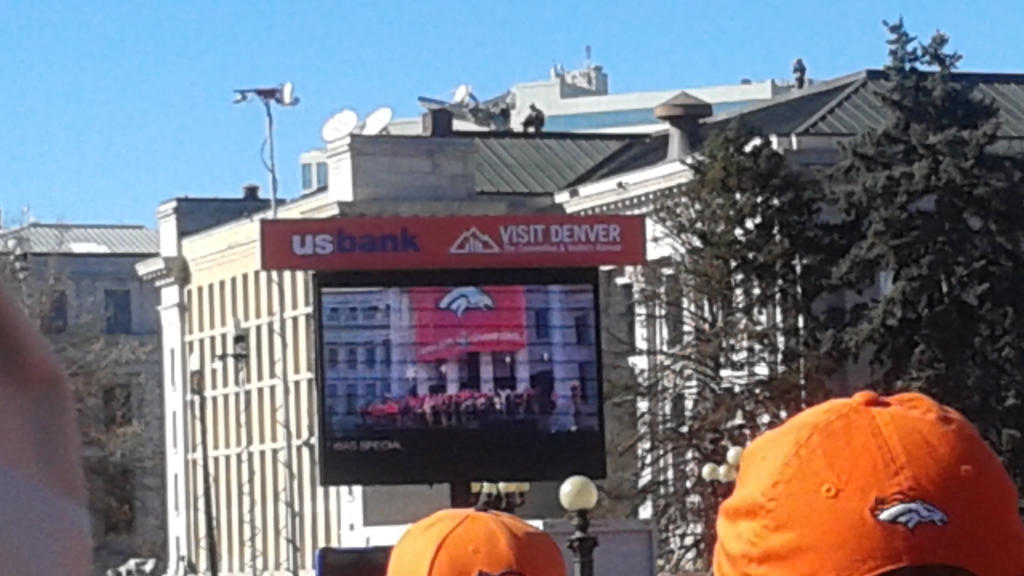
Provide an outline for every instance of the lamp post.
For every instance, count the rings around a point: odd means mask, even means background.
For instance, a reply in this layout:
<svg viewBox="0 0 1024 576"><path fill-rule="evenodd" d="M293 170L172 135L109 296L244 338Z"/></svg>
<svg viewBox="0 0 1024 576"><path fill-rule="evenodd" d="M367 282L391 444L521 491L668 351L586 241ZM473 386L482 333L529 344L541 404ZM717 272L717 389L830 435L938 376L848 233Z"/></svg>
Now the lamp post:
<svg viewBox="0 0 1024 576"><path fill-rule="evenodd" d="M299 529L297 501L296 494L293 443L291 396L288 372L288 347L285 335L285 307L284 284L281 271L276 271L273 276L276 284L276 324L275 329L280 350L279 358L280 366L279 376L282 390L282 407L283 415L280 420L284 438L285 464L287 471L285 498L285 507L287 511L287 529L286 540L289 545L289 555L290 573L294 576L299 576ZM274 142L274 123L272 103L285 107L293 107L301 101L294 93L294 85L289 81L279 86L271 87L236 89L235 104L242 103L256 97L264 106L266 122L266 145L269 158L263 161L270 177L271 193L271 220L278 219L278 186Z"/></svg>
<svg viewBox="0 0 1024 576"><path fill-rule="evenodd" d="M732 446L727 450L726 462L720 465L711 462L704 464L701 470L701 476L705 481L714 482L729 483L735 480L737 475L738 469L743 452L743 448L738 446Z"/></svg>
<svg viewBox="0 0 1024 576"><path fill-rule="evenodd" d="M207 429L207 417L205 387L201 357L196 351L189 356L189 367L190 387L192 394L198 398L198 402L203 488L205 496L203 513L206 532L206 543L209 556L208 565L211 576L218 576L219 572L218 548L215 529L216 525L213 502L213 492ZM249 353L247 335L236 325L232 340L232 351L215 356L215 360L222 361L231 358L237 362L246 360Z"/></svg>
<svg viewBox="0 0 1024 576"><path fill-rule="evenodd" d="M500 482L496 484L487 482L471 484L471 492L479 495L476 508L482 510L496 510L514 514L515 510L525 505L526 495L530 489L530 484L526 482Z"/></svg>
<svg viewBox="0 0 1024 576"><path fill-rule="evenodd" d="M590 522L589 514L597 504L598 498L598 489L591 479L582 475L575 475L566 479L561 485L559 491L559 500L563 508L574 515L573 523L574 531L567 544L574 556L574 576L593 576L594 572L593 552L598 545L597 538L589 534Z"/></svg>
<svg viewBox="0 0 1024 576"><path fill-rule="evenodd" d="M219 576L219 564L214 515L212 482L209 465L209 455L205 390L201 358L197 352L193 352L189 358L190 383L191 393L198 398L203 491L204 491L204 520L206 533L207 563L211 576Z"/></svg>

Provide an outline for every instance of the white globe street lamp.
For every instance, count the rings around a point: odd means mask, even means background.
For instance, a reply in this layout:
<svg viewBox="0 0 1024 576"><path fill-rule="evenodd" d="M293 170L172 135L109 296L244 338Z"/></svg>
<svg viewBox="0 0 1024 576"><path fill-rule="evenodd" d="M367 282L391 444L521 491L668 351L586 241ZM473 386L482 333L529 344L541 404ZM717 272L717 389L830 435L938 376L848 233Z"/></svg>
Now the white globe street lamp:
<svg viewBox="0 0 1024 576"><path fill-rule="evenodd" d="M706 463L702 466L700 474L705 481L726 483L733 482L737 477L739 465L741 461L744 448L737 446L731 446L728 450L726 456L726 462L722 464Z"/></svg>
<svg viewBox="0 0 1024 576"><path fill-rule="evenodd" d="M559 500L562 507L569 512L578 512L583 511L588 512L596 506L598 499L598 490L596 484L588 477L581 475L575 475L564 480L559 489Z"/></svg>
<svg viewBox="0 0 1024 576"><path fill-rule="evenodd" d="M598 544L596 537L589 534L590 521L589 514L596 506L599 494L596 484L588 477L581 475L575 475L564 480L559 489L559 502L565 510L574 514L574 534L569 538L568 546L574 555L574 576L593 576L594 572L593 559L593 553Z"/></svg>

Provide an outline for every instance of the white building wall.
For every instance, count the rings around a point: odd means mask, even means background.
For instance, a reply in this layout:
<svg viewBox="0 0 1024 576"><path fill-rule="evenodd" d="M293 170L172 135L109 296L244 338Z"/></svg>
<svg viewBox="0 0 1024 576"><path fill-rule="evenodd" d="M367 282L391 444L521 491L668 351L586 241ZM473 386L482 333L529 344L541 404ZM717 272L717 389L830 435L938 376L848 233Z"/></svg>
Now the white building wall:
<svg viewBox="0 0 1024 576"><path fill-rule="evenodd" d="M186 477L186 458L189 436L185 416L185 389L188 385L185 367L187 360L182 353L182 320L184 311L180 296L180 290L176 285L160 287L161 301L159 312L164 344L162 352L166 460L168 564L173 565L183 556L187 555L189 538L190 498L187 491L189 484Z"/></svg>

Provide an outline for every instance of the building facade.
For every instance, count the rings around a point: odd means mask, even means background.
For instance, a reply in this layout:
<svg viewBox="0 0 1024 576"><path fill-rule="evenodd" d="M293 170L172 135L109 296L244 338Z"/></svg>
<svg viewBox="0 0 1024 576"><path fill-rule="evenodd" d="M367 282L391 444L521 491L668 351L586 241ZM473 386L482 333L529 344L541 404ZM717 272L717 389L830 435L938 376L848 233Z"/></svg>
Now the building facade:
<svg viewBox="0 0 1024 576"><path fill-rule="evenodd" d="M839 144L869 130L880 128L885 121L877 94L885 74L879 70L866 70L790 91L771 100L715 115L710 105L701 110L700 99L689 93L672 98L663 117L663 130L642 141L633 141L617 154L598 164L586 177L554 195L556 200L570 214L612 213L648 214L656 203L688 183L693 176L687 164L709 134L738 119L759 132L798 168L818 169L832 165L839 157ZM974 87L976 93L1000 105L1001 147L1024 154L1020 144L1024 126L1018 119L1024 107L1024 75L957 73L956 80ZM658 361L657 352L678 339L681 325L669 323L664 310L646 309L640 297L633 308L636 323L634 351L654 351L648 354L635 353L629 363L639 378ZM671 473L669 461L651 457L657 449L643 439L645 422L641 423L640 449L643 455L641 482ZM846 365L830 382L840 393L853 392L871 368L865 363ZM649 220L648 257L653 263L669 256L675 249ZM645 281L642 271L630 268L619 270L616 282L628 293L639 294ZM843 294L821 304L825 308L848 308L856 303L852 294ZM874 297L887 288L888 273L881 270L875 286L866 289L862 297ZM640 398L639 413L651 414L652 407ZM653 513L649 500L641 510L641 517L650 517Z"/></svg>
<svg viewBox="0 0 1024 576"><path fill-rule="evenodd" d="M174 199L158 210L160 254L136 266L141 277L157 286L162 332L167 465L168 546L171 557L201 568L211 565L210 541L216 543L221 574L280 574L296 556L302 573L310 574L315 550L324 546L358 547L393 544L409 523L450 503L449 486L325 487L319 484L317 462L317 406L313 291L309 273L271 274L260 269L258 221L269 216L266 203L249 192L235 199ZM551 195L630 141L632 137L546 134L539 136L456 132L446 111L435 111L428 125L438 132L415 136L352 136L330 144L326 152L328 186L279 206L280 218L326 218L349 215L492 214L557 210ZM443 364L410 361L411 353L395 329L409 309L399 294L371 290L353 293L327 307L323 356L337 395L332 400L339 418L355 417L354 411L366 409L368 397L428 391L519 387L556 355L573 358L576 319L555 331L555 314L571 313L573 294L536 294L529 297L563 302L549 308L551 346L536 358L525 358L520 351L445 360ZM533 518L558 516L557 484L534 485L523 515ZM578 361L571 374L592 391L594 368ZM374 328L357 342L341 323L353 318ZM396 375L410 383L406 390L382 390L383 375ZM297 541L286 540L290 519L297 521ZM240 334L249 348L241 355L236 346ZM276 278L281 277L284 300L278 301ZM277 325L277 307L283 306L284 325ZM288 489L294 490L293 508L286 506ZM284 414L286 393L291 414Z"/></svg>
<svg viewBox="0 0 1024 576"><path fill-rule="evenodd" d="M84 455L89 486L95 548L95 568L97 575L134 557L166 559L163 404L160 392L159 337L153 287L137 278L135 264L158 253L156 232L139 226L116 226L31 223L21 227L0 230L0 254L9 265L6 279L20 287L22 300L40 324L69 369L76 394L85 446Z"/></svg>

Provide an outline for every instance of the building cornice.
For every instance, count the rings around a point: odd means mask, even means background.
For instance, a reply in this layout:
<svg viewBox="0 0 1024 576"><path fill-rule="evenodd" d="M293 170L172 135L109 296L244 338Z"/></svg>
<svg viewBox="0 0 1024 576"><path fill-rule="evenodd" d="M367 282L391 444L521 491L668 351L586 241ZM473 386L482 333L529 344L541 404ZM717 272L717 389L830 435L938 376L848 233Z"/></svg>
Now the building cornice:
<svg viewBox="0 0 1024 576"><path fill-rule="evenodd" d="M187 267L183 259L179 257L162 257L158 256L141 261L134 266L137 274L143 281L152 282L158 288L174 284L184 284L187 273Z"/></svg>
<svg viewBox="0 0 1024 576"><path fill-rule="evenodd" d="M568 213L585 214L593 214L627 210L642 210L658 195L669 189L675 188L691 179L692 171L685 162L667 162L644 168L580 186L556 194L556 199Z"/></svg>

